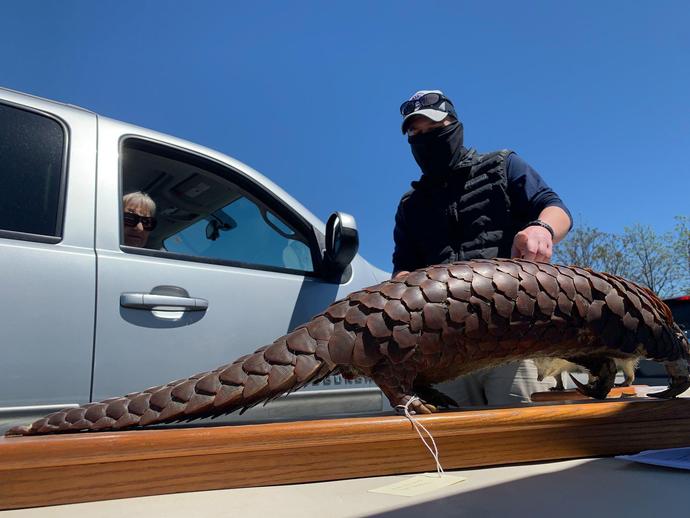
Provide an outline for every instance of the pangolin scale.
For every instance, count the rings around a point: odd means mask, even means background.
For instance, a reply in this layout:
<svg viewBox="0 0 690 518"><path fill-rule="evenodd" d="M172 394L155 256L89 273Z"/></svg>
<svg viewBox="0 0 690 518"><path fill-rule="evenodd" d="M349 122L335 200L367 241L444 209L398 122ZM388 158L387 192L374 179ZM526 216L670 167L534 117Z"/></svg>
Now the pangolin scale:
<svg viewBox="0 0 690 518"><path fill-rule="evenodd" d="M592 376L590 383L580 388L588 394L603 399L614 384L615 372L614 359L645 357L664 362L671 379L669 388L657 396L673 397L690 387L688 340L672 318L669 308L651 291L621 277L580 268L519 260L498 259L469 261L428 267L356 292L330 305L325 311L274 342L217 369L127 395L56 412L27 426L11 428L7 435L24 435L93 430L112 430L213 416L248 408L290 392L339 371L345 378L360 375L373 379L394 406L403 405L416 395L411 407L418 413L428 413L453 401L433 388L434 384L477 370L516 360L539 357L563 358L588 368Z"/></svg>

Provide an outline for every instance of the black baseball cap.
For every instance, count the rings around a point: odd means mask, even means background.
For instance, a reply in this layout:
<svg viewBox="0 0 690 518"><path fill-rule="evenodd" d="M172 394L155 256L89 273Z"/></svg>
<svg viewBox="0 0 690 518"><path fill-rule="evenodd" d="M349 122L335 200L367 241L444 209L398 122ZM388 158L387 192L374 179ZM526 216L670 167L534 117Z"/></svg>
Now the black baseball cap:
<svg viewBox="0 0 690 518"><path fill-rule="evenodd" d="M408 122L413 116L424 116L438 123L449 115L457 119L457 116L452 102L439 90L421 90L412 95L409 99L402 103L400 109L403 119L401 128L403 134L406 133Z"/></svg>

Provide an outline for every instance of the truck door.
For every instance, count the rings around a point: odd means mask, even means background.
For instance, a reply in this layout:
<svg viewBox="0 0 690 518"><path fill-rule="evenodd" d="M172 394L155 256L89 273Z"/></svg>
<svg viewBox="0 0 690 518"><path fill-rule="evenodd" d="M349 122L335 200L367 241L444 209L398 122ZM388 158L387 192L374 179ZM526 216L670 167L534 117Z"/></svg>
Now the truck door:
<svg viewBox="0 0 690 518"><path fill-rule="evenodd" d="M0 370L0 415L21 412L37 414L52 410L51 405L60 407L89 401L94 331L95 293L94 216L95 197L96 116L85 111L0 89L0 229L0 275L3 281L0 308L2 331Z"/></svg>
<svg viewBox="0 0 690 518"><path fill-rule="evenodd" d="M98 288L94 399L110 397L164 383L228 363L278 337L320 311L352 285L371 285L372 275L355 264L349 285L324 281L319 271L319 244L313 227L296 209L261 183L259 176L226 159L205 155L187 143L138 129L132 136L132 129L101 119L99 129L99 176L97 228ZM123 227L123 195L142 201L144 192L156 207L148 201L135 204L137 216L128 215L129 224L148 225L145 243L140 240L126 242L131 231ZM155 223L140 218L155 217Z"/></svg>

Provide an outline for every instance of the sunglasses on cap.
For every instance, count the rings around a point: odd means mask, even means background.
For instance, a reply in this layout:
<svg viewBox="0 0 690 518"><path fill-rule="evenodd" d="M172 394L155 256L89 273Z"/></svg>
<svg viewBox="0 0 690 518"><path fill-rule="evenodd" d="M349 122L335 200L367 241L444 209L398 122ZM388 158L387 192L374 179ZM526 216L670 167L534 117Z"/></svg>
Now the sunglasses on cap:
<svg viewBox="0 0 690 518"><path fill-rule="evenodd" d="M130 227L136 227L140 221L144 230L150 231L156 228L157 222L156 218L154 217L141 216L135 213L131 212L124 212L123 217L124 225Z"/></svg>
<svg viewBox="0 0 690 518"><path fill-rule="evenodd" d="M432 92L423 95L417 99L403 102L400 107L400 111L403 116L406 116L423 108L434 107L444 102L449 103L451 107L453 106L452 102L447 98L439 93ZM450 112L449 110L442 110Z"/></svg>

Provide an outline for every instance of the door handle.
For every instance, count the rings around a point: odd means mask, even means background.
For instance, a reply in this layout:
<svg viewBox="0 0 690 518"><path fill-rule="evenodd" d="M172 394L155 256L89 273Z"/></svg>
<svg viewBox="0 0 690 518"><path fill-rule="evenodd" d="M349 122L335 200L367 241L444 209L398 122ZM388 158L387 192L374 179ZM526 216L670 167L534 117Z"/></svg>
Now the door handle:
<svg viewBox="0 0 690 518"><path fill-rule="evenodd" d="M208 308L208 301L201 298L190 297L187 291L182 288L174 286L158 286L152 289L150 293L134 292L125 292L120 294L120 306L128 308L164 311L206 311Z"/></svg>

